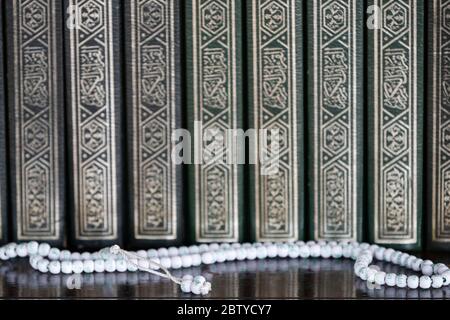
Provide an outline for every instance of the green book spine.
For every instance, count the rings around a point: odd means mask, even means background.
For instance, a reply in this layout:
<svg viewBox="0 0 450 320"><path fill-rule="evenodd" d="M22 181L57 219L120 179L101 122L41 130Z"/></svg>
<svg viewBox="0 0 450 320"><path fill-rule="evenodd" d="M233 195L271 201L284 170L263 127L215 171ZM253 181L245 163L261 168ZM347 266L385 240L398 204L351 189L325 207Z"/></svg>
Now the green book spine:
<svg viewBox="0 0 450 320"><path fill-rule="evenodd" d="M427 232L427 245L429 249L450 250L450 134L450 56L450 18L447 13L450 9L450 0L434 0L428 2L429 6L428 51L428 82L427 125L427 135L425 172L427 181L426 200L426 207L428 227Z"/></svg>
<svg viewBox="0 0 450 320"><path fill-rule="evenodd" d="M63 38L62 34L63 22L62 3L58 0L29 1L21 0L4 1L6 13L6 44L8 91L8 106L9 154L10 164L9 177L11 182L10 194L12 218L12 239L18 242L35 240L48 242L60 246L65 241L64 227L66 208L65 198L64 137L64 115Z"/></svg>
<svg viewBox="0 0 450 320"><path fill-rule="evenodd" d="M424 6L422 0L401 0L395 1L375 0L368 3L374 6L376 14L374 28L368 31L368 69L368 99L369 103L368 114L368 204L370 241L379 244L387 245L395 248L412 250L421 248L422 208L422 147L423 117L423 46Z"/></svg>
<svg viewBox="0 0 450 320"><path fill-rule="evenodd" d="M304 181L303 138L303 30L302 1L288 0L247 0L247 29L248 93L248 126L256 131L253 141L250 141L249 151L254 154L255 163L250 166L249 203L251 234L254 241L294 241L304 238L304 202L303 187ZM262 156L265 146L270 150L271 142L265 140L265 136L261 130L270 130L277 129L279 133L279 150L278 160L273 153L273 158L266 162ZM270 167L277 161L277 169Z"/></svg>
<svg viewBox="0 0 450 320"><path fill-rule="evenodd" d="M0 244L7 242L8 238L8 224L7 220L8 210L7 200L8 195L7 180L6 143L7 145L6 125L5 127L6 119L6 110L5 105L6 101L5 96L5 87L4 58L3 51L4 47L3 34L4 30L3 21L3 15L4 9L0 1Z"/></svg>
<svg viewBox="0 0 450 320"><path fill-rule="evenodd" d="M365 27L363 23L363 1L359 0L319 0L307 2L308 20L308 102L307 110L308 116L308 167L309 205L310 237L315 240L361 240L362 233L363 163L364 110L363 89L363 31Z"/></svg>
<svg viewBox="0 0 450 320"><path fill-rule="evenodd" d="M171 138L175 130L181 128L181 112L182 94L181 90L180 35L180 0L165 0L158 2L151 0L130 0L125 2L125 17L124 28L129 37L125 39L126 81L127 106L126 111L128 120L127 133L128 143L127 156L129 173L128 177L130 206L129 215L130 232L127 243L135 245L153 245L158 246L180 244L183 239L183 195L182 188L183 180L181 166L176 164L171 155L176 143Z"/></svg>
<svg viewBox="0 0 450 320"><path fill-rule="evenodd" d="M66 22L65 36L68 114L68 128L69 136L68 143L70 171L70 186L69 190L71 219L70 230L70 239L72 244L80 249L86 247L95 248L122 242L123 226L123 216L122 207L125 201L122 193L123 179L122 157L123 117L122 110L121 43L122 0L65 0Z"/></svg>
<svg viewBox="0 0 450 320"><path fill-rule="evenodd" d="M220 153L216 154L209 153L211 140L217 142L217 137L221 136L227 151L232 142L226 136L225 130L242 128L242 96L241 65L242 61L241 38L241 1L231 0L208 1L204 0L186 1L186 11L187 96L188 102L187 117L188 125L195 147L192 158L192 164L189 169L189 191L188 199L189 203L191 240L198 242L234 242L242 239L243 227L242 211L243 181L242 165L225 161Z"/></svg>

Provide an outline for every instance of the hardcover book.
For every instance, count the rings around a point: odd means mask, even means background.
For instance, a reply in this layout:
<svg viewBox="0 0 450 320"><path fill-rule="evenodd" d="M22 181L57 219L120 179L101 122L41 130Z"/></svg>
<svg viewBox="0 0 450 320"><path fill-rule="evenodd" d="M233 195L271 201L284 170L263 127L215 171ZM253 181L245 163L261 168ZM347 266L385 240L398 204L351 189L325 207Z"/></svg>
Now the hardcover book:
<svg viewBox="0 0 450 320"><path fill-rule="evenodd" d="M62 26L63 18L61 1L57 0L12 0L5 2L6 13L8 97L10 150L10 170L12 217L12 238L16 241L28 241L33 240L49 242L59 246L64 242L65 200L64 142L63 53Z"/></svg>
<svg viewBox="0 0 450 320"><path fill-rule="evenodd" d="M121 52L121 0L66 0L66 56L68 119L69 135L68 144L71 178L69 191L71 216L70 233L71 242L78 247L96 247L120 243L122 239L122 206L124 202L122 192L123 179L122 172L122 131Z"/></svg>
<svg viewBox="0 0 450 320"><path fill-rule="evenodd" d="M434 0L429 2L429 38L428 80L427 129L427 140L425 172L427 180L426 203L428 228L427 235L429 249L450 250L450 171L449 167L450 159L450 142L449 138L450 126L450 44L449 40L450 30L450 17L447 13L450 9L450 0Z"/></svg>
<svg viewBox="0 0 450 320"><path fill-rule="evenodd" d="M363 1L359 0L338 1L334 0L308 1L308 84L308 159L309 163L308 178L308 185L311 191L309 204L310 236L315 240L344 240L355 241L360 240L362 235L363 161L363 141L364 131L363 104L363 31L365 27L363 23Z"/></svg>
<svg viewBox="0 0 450 320"><path fill-rule="evenodd" d="M242 211L243 185L242 166L233 161L224 161L224 156L232 147L232 142L226 133L229 129L242 129L242 88L241 73L242 69L241 40L242 35L241 10L241 1L229 0L208 1L204 0L186 1L186 12L187 94L188 98L187 121L192 137L199 147L195 147L189 172L190 229L192 233L192 240L198 242L235 242L241 240L243 223ZM217 152L210 150L218 145Z"/></svg>
<svg viewBox="0 0 450 320"><path fill-rule="evenodd" d="M5 243L8 239L8 223L7 216L8 212L7 201L7 196L8 192L7 183L6 140L7 139L5 121L6 113L5 102L5 75L4 70L3 41L3 3L0 1L0 243Z"/></svg>
<svg viewBox="0 0 450 320"><path fill-rule="evenodd" d="M176 164L171 154L176 142L171 138L175 130L181 128L182 89L181 91L180 28L181 17L180 10L181 0L165 0L157 2L152 0L132 0L125 3L125 33L130 36L125 41L125 57L127 68L126 81L128 128L127 126L128 148L129 187L130 207L129 213L130 229L129 243L139 245L168 245L179 244L183 239L183 185L182 167Z"/></svg>
<svg viewBox="0 0 450 320"><path fill-rule="evenodd" d="M256 241L293 241L303 238L304 214L303 186L304 182L303 135L303 58L302 27L304 20L302 13L302 2L293 0L253 0L247 2L247 29L248 93L248 126L256 131L254 140L250 142L249 151L254 154L255 163L250 166L249 192L250 222L252 239ZM279 145L277 149L268 136L261 134L261 130L271 130L270 134L275 128L279 134ZM278 156L274 153L270 156L270 150L277 151Z"/></svg>
<svg viewBox="0 0 450 320"><path fill-rule="evenodd" d="M369 96L368 131L369 150L368 173L368 190L369 232L371 242L404 249L419 249L421 245L422 209L422 161L423 75L423 14L424 6L422 0L404 0L394 1L376 0L369 3L379 8L382 18L369 32L368 47L369 61L368 70L370 70L368 92Z"/></svg>

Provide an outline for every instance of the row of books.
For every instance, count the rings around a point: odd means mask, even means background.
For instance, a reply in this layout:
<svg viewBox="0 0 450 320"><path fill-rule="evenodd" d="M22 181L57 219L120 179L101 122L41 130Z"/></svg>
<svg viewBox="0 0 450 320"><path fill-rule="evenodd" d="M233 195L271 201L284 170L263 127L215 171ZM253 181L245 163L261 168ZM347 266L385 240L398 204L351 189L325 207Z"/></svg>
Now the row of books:
<svg viewBox="0 0 450 320"><path fill-rule="evenodd" d="M0 182L1 239L19 241L38 240L81 248L120 243L135 247L201 242L328 240L365 240L404 249L420 249L424 244L433 249L450 249L450 0L313 0L191 0L2 0L4 69L0 82L7 98L1 100L0 135ZM201 135L208 129L276 129L280 134L278 172L266 176L259 164L218 163L179 165L172 161L176 142L171 134L184 127ZM250 144L262 144L258 135Z"/></svg>

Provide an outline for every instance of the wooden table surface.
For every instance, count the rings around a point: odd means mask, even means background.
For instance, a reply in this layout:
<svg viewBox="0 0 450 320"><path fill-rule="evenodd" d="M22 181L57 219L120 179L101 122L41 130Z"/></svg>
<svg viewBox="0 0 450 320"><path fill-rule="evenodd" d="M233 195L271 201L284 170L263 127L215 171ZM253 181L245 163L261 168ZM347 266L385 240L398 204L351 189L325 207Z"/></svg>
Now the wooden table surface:
<svg viewBox="0 0 450 320"><path fill-rule="evenodd" d="M396 299L409 298L413 299L450 298L450 288L427 290L412 290L370 286L353 275L353 260L313 259L305 260L275 259L273 260L234 262L175 271L174 275L179 276L187 273L195 275L201 274L212 280L213 290L206 298L240 298L244 299L267 298L323 299L343 299L387 298ZM65 275L56 275L42 274L31 269L26 260L0 263L0 299L33 298L118 298L122 299L135 298L188 298L192 296L181 293L178 286L167 280L145 273L122 273L81 275L76 278ZM389 264L379 263L380 268L388 272L401 272L412 274L408 270ZM425 257L441 262L450 263L450 254L426 254Z"/></svg>

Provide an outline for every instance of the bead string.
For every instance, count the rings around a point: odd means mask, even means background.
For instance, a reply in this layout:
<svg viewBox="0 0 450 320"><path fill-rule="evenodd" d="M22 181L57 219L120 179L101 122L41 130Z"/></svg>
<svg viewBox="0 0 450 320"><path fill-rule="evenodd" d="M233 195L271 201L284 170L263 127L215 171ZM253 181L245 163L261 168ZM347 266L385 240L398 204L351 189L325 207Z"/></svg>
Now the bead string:
<svg viewBox="0 0 450 320"><path fill-rule="evenodd" d="M350 258L355 260L354 269L355 275L363 280L383 286L417 289L439 288L450 285L450 269L444 264L421 259L407 253L376 245L354 242L332 242L318 241L279 243L210 244L155 249L142 250L135 252L123 250L117 245L92 253L81 253L53 248L48 244L32 241L20 244L10 243L0 248L0 260L7 260L19 257L29 257L29 261L32 268L43 273L60 274L70 274L112 272L135 272L139 270L154 274L161 277L167 278L178 284L183 292L188 293L207 295L211 289L211 284L202 276L185 275L181 278L174 277L168 269L174 269L187 268L203 264L207 265L237 260L262 260L268 258L289 258L293 259L322 258ZM383 272L376 266L371 264L374 259L399 265L422 273L422 276L390 273Z"/></svg>

